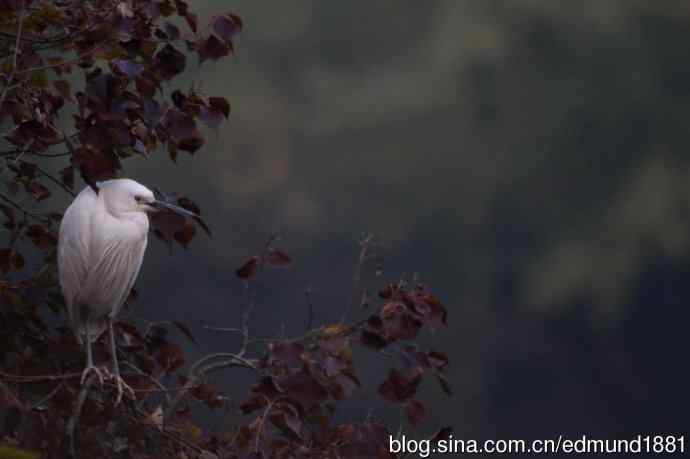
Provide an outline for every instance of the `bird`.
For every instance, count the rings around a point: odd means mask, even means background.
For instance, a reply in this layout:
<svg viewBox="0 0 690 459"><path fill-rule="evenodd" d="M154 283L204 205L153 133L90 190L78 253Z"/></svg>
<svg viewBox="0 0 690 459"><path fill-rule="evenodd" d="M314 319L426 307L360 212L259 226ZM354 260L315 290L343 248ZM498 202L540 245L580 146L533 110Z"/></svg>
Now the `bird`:
<svg viewBox="0 0 690 459"><path fill-rule="evenodd" d="M165 201L158 200L150 189L132 179L120 178L96 183L94 187L86 186L75 198L66 210L60 223L57 254L59 280L65 301L69 321L78 342L86 348L86 364L81 376L81 385L93 372L102 386L105 377L114 379L117 387L116 405L120 403L124 390L133 395L132 390L121 377L117 358L114 325L117 316L130 292L141 268L148 240L149 224L148 214L160 211L170 211L186 217L198 217L195 213ZM113 371L109 374L94 365L91 346L108 329L110 348L113 362Z"/></svg>

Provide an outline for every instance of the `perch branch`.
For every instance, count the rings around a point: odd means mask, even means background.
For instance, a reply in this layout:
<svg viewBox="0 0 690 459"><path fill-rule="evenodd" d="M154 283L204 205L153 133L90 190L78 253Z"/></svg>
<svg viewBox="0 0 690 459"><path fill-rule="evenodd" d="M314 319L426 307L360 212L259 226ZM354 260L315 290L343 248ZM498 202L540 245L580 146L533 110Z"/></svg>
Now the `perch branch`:
<svg viewBox="0 0 690 459"><path fill-rule="evenodd" d="M83 406L91 386L95 380L96 375L92 374L90 376L81 387L72 416L69 419L66 425L66 433L69 443L69 453L71 458L76 458L76 447L75 434Z"/></svg>

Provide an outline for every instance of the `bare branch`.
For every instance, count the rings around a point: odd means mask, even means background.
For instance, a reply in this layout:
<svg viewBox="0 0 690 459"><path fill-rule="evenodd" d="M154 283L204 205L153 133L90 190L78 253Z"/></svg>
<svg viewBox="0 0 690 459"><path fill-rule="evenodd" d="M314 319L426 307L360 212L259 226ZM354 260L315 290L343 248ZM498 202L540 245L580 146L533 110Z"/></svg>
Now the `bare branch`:
<svg viewBox="0 0 690 459"><path fill-rule="evenodd" d="M270 412L273 407L281 398L277 398L271 401L264 397L269 402L261 417L261 421L258 427L255 443L255 453L259 454L259 444L264 430L264 426L266 421L266 417L270 414Z"/></svg>
<svg viewBox="0 0 690 459"><path fill-rule="evenodd" d="M41 168L37 166L37 170L45 177L58 186L73 197L75 197L76 193L66 186L63 182Z"/></svg>
<svg viewBox="0 0 690 459"><path fill-rule="evenodd" d="M181 401L185 398L189 391L199 384L207 374L227 368L236 367L244 367L258 372L256 362L245 358L242 355L230 353L215 353L203 357L192 365L189 370L187 376L187 384L181 389L165 411L164 418L167 422L174 412ZM215 362L213 360L220 360Z"/></svg>
<svg viewBox="0 0 690 459"><path fill-rule="evenodd" d="M30 411L39 408L45 404L57 394L59 390L63 388L65 384L65 382L63 379L56 387L45 396L35 403L29 407L28 411Z"/></svg>
<svg viewBox="0 0 690 459"><path fill-rule="evenodd" d="M22 8L19 14L15 45L12 68L5 85L3 91L0 95L0 107L2 106L6 97L8 91L17 71L17 63L20 46L24 17L24 6L22 1Z"/></svg>
<svg viewBox="0 0 690 459"><path fill-rule="evenodd" d="M246 352L249 341L249 321L253 310L255 305L255 293L251 290L249 281L245 280L244 284L245 284L246 305L242 315L242 333L243 339L241 347L238 353L241 357Z"/></svg>
<svg viewBox="0 0 690 459"><path fill-rule="evenodd" d="M7 395L13 399L16 404L20 406L22 405L19 399L18 398L9 387L4 382L0 380L0 389L2 389Z"/></svg>
<svg viewBox="0 0 690 459"><path fill-rule="evenodd" d="M308 286L305 291L305 296L308 308L308 318L306 326L306 331L307 331L311 330L313 321L313 313L314 315L313 304L311 298L311 288L312 287Z"/></svg>
<svg viewBox="0 0 690 459"><path fill-rule="evenodd" d="M72 458L76 458L76 441L75 436L76 430L84 403L88 395L91 385L95 382L96 375L92 374L89 377L81 387L74 409L73 413L66 424L66 435L69 441L69 453Z"/></svg>
<svg viewBox="0 0 690 459"><path fill-rule="evenodd" d="M341 319L341 323L345 323L359 299L361 305L361 297L359 293L362 269L368 253L370 245L375 237L371 234L366 234L360 242L360 251L353 279L353 292L349 307Z"/></svg>
<svg viewBox="0 0 690 459"><path fill-rule="evenodd" d="M242 333L243 331L242 329L238 328L219 327L207 326L203 326L204 329L212 331L225 332L231 332Z"/></svg>
<svg viewBox="0 0 690 459"><path fill-rule="evenodd" d="M22 206L21 205L4 194L0 193L0 199L6 202L16 209L23 213L26 216L46 224L51 222L50 218L33 212L29 211Z"/></svg>

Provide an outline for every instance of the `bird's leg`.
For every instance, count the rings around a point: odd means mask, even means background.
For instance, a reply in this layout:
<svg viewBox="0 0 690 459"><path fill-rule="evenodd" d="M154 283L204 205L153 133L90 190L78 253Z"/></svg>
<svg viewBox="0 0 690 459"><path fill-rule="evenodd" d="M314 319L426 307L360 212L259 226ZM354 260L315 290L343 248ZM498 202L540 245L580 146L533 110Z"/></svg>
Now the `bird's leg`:
<svg viewBox="0 0 690 459"><path fill-rule="evenodd" d="M112 317L108 317L109 336L112 356L113 360L113 375L117 388L117 397L115 403L116 406L121 402L122 396L125 390L130 398L134 399L135 395L132 388L124 382L120 375L119 366L117 356L117 351L114 330L114 320Z"/></svg>
<svg viewBox="0 0 690 459"><path fill-rule="evenodd" d="M101 386L103 385L103 375L102 371L93 364L92 348L92 344L90 338L89 340L88 331L83 334L83 338L86 343L87 361L86 366L82 373L81 380L82 386L86 380L88 376L91 372L95 373L98 379Z"/></svg>

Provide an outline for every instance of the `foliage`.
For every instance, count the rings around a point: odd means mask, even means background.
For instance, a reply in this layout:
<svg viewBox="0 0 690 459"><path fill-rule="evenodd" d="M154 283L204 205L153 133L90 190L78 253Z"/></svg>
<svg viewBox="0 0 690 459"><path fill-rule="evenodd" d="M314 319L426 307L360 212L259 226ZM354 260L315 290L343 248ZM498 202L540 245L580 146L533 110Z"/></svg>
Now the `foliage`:
<svg viewBox="0 0 690 459"><path fill-rule="evenodd" d="M173 326L193 342L195 337L187 325L179 322L151 323L142 328L124 319L117 324L118 345L126 382L135 390L136 398L114 407L113 386L97 387L92 378L79 384L84 355L67 326L53 327L46 322L47 311L60 315L65 308L56 282L55 249L61 212L45 208L54 192L73 194L77 176L94 188L98 181L121 175L124 160L164 150L173 162L182 151L193 155L205 145L200 123L214 130L230 115L230 104L223 96L207 96L197 88L167 92L163 88L184 71L189 57L196 55L199 64L231 55L234 37L242 28L242 20L232 13L217 15L203 29L184 0L78 1L0 0L0 122L8 148L0 153L7 190L0 193L0 207L8 237L0 255L0 457L160 457L325 457L392 457L387 451L389 429L371 418L355 422L336 422L335 409L362 387L353 350L354 346L400 362L378 386L378 394L404 412L409 427L416 430L427 416L424 404L417 397L417 388L424 377L435 378L444 392L451 393L444 372L449 360L443 352L421 349L413 343L422 330L446 325L446 309L426 287L398 282L386 286L364 320L311 327L301 337L260 340L250 338L248 324L254 306L255 280L265 268L291 266L291 258L268 241L260 254L249 258L235 273L247 288L242 326L235 330L243 338L239 351L210 354L188 366L182 346L171 339L167 330ZM166 242L187 246L195 236L197 226L208 232L204 222L161 214L152 219L154 234ZM212 372L240 368L256 375L245 400L233 407L211 379ZM239 410L243 420L222 435L203 431L193 405ZM163 195L198 214L200 209L189 198ZM108 360L105 344L95 345L96 361ZM35 259L38 252L43 262L37 270L26 259ZM365 259L368 240L363 241L360 263ZM57 176L47 170L60 161ZM435 438L450 433L446 427Z"/></svg>

